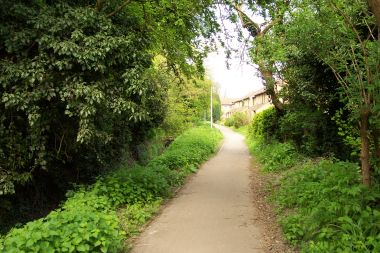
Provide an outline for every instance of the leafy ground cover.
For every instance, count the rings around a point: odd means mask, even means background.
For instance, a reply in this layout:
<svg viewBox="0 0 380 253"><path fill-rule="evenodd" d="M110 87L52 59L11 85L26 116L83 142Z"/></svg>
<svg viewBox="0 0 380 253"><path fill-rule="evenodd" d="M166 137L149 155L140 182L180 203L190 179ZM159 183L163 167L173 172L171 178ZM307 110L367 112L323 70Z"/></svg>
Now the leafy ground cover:
<svg viewBox="0 0 380 253"><path fill-rule="evenodd" d="M155 158L145 166L123 167L106 176L99 178L96 183L90 186L81 186L76 190L68 193L68 199L57 209L44 218L30 222L22 227L12 229L4 238L0 239L0 252L34 252L117 252L121 250L127 250L128 246L123 245L123 241L139 232L139 228L157 211L163 200L171 195L173 189L182 184L187 175L196 171L199 164L207 159L216 149L218 144L222 137L218 131L205 126L201 126L187 131L176 139L163 154Z"/></svg>
<svg viewBox="0 0 380 253"><path fill-rule="evenodd" d="M333 158L309 158L299 153L291 142L281 142L271 139L265 138L267 131L257 126L263 125L261 121L271 120L261 114L253 120L253 124L258 124L250 127L247 139L250 150L262 165L263 172L272 174L274 179L270 184L271 200L275 203L285 238L302 252L309 253L342 252L358 252L363 253L380 252L380 190L378 185L367 187L361 183L360 166L356 163L343 161Z"/></svg>

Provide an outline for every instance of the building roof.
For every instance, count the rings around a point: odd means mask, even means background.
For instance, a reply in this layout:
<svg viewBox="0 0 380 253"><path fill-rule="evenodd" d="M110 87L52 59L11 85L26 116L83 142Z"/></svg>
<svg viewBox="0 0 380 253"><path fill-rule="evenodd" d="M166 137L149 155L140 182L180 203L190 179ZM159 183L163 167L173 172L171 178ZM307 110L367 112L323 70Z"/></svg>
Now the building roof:
<svg viewBox="0 0 380 253"><path fill-rule="evenodd" d="M234 101L234 99L226 98L222 98L221 100L221 104L224 105L232 105Z"/></svg>
<svg viewBox="0 0 380 253"><path fill-rule="evenodd" d="M262 88L258 90L254 91L253 91L240 98L233 100L232 103L234 103L247 99L251 97L254 97L263 93L265 93L265 87Z"/></svg>

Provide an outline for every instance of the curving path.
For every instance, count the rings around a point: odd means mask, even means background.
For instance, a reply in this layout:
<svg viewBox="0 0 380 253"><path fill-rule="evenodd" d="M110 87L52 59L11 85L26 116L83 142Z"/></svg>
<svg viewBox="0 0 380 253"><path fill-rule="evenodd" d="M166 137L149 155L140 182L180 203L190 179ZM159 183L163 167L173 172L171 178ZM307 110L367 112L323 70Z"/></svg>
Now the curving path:
<svg viewBox="0 0 380 253"><path fill-rule="evenodd" d="M164 208L162 212L146 229L137 240L131 253L263 253L264 251L261 247L261 235L258 226L254 221L256 210L253 204L250 183L250 156L242 135L238 134L227 128L218 126L224 135L224 143L217 155L204 164L199 171L183 188L173 200Z"/></svg>

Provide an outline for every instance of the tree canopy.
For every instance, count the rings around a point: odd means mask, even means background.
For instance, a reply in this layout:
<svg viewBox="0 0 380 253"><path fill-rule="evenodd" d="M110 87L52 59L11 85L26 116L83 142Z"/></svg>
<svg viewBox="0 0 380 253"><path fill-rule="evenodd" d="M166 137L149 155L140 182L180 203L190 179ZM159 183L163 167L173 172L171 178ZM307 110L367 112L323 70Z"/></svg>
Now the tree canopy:
<svg viewBox="0 0 380 253"><path fill-rule="evenodd" d="M44 192L45 187L61 196L71 183L93 180L99 174L112 167L114 163L122 159L126 150L144 140L151 129L161 126L168 114L170 90L187 80L200 79L204 72L202 60L213 44L204 42L218 30L210 0L154 1L113 0L109 1L36 0L30 1L1 1L0 22L0 192L1 212L9 206L9 201L23 203L29 198L46 199L40 203L46 206L49 201ZM158 55L162 59L159 67L154 60ZM197 82L187 81L189 87L195 87ZM192 120L200 118L197 111ZM21 193L11 197L16 191ZM195 110L200 110L201 103Z"/></svg>

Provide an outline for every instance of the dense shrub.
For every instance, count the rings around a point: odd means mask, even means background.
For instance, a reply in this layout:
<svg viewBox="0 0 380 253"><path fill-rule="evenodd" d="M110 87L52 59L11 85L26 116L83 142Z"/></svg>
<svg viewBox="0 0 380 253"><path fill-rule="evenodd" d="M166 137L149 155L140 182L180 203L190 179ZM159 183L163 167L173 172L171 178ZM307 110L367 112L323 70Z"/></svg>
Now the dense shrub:
<svg viewBox="0 0 380 253"><path fill-rule="evenodd" d="M248 143L250 151L254 154L263 165L263 172L269 172L282 171L290 168L294 166L305 158L296 151L295 146L288 142L283 143L275 142L271 142L270 144L266 144L259 141L255 141L248 139Z"/></svg>
<svg viewBox="0 0 380 253"><path fill-rule="evenodd" d="M278 124L279 117L275 109L276 108L270 108L256 114L255 115L252 120L249 127L249 132L250 138L254 138L254 139L262 141L269 142L272 140L275 140L278 135L278 128L279 122Z"/></svg>
<svg viewBox="0 0 380 253"><path fill-rule="evenodd" d="M351 150L348 146L343 144L343 142L338 135L338 127L328 114L315 110L304 108L298 110L294 110L287 106L285 111L280 113L273 108L265 110L255 115L249 127L249 138L266 143L271 143L272 141L283 142L291 142L297 152L307 156L314 157L326 155L333 155L338 158L343 159L350 159Z"/></svg>
<svg viewBox="0 0 380 253"><path fill-rule="evenodd" d="M87 204L88 197L84 197L84 199L78 197L74 200L70 200L70 204L59 210L51 212L46 218L27 223L24 227L11 230L4 239L3 246L0 245L0 251L5 252L13 253L25 252L117 252L124 234L119 227L119 222L114 211L103 209L103 207L108 207L109 203L105 203L106 199L100 198L99 202L92 198ZM94 206L90 204L97 204Z"/></svg>
<svg viewBox="0 0 380 253"><path fill-rule="evenodd" d="M164 1L153 4L149 1L131 1L127 4L122 1L86 1L81 0L31 1L16 0L12 1L1 1L0 20L0 234L16 223L22 223L43 216L57 206L73 183L93 183L98 175L104 174L120 161L127 147L136 147L153 128L161 125L168 112L168 104L172 97L180 97L168 93L169 86L175 85L187 91L178 102L193 110L183 114L183 119L192 117L198 119L202 117L208 102L209 89L195 89L199 84L192 83L192 78L203 74L202 60L205 48L197 44L194 39L210 37L218 29L210 1L191 0L178 3ZM145 153L137 148L133 154L143 155L142 159L148 159L151 150ZM178 85L187 76L190 90ZM159 63L155 62L156 55L164 59ZM202 96L206 98L202 103L195 103ZM175 112L169 115L173 118L179 115Z"/></svg>
<svg viewBox="0 0 380 253"><path fill-rule="evenodd" d="M146 166L136 166L132 168L122 168L107 176L98 179L96 183L87 187L83 187L68 193L68 199L60 209L52 212L45 218L27 223L24 227L12 229L0 242L0 251L7 252L117 252L121 245L121 241L125 233L130 236L138 232L138 227L146 221L156 211L163 198L168 197L173 187L177 186L182 182L184 177L195 170L200 163L208 158L215 150L221 138L221 134L217 130L204 126L189 130L175 140L169 148L160 156L153 160ZM115 211L119 207L125 206L119 218Z"/></svg>
<svg viewBox="0 0 380 253"><path fill-rule="evenodd" d="M347 146L343 145L341 138L338 134L338 126L331 118L331 116L318 110L313 110L306 108L295 110L287 110L283 116L279 119L278 134L279 138L283 141L292 141L299 152L309 156L314 156L329 155L334 154L337 158L346 159L350 158L350 150Z"/></svg>
<svg viewBox="0 0 380 253"><path fill-rule="evenodd" d="M224 125L228 127L232 127L234 124L233 118L231 117L230 117L226 119L224 123Z"/></svg>
<svg viewBox="0 0 380 253"><path fill-rule="evenodd" d="M123 229L126 233L127 236L132 236L138 234L142 225L146 223L159 209L161 202L162 204L162 199L158 199L147 203L137 203L130 205L126 206L123 210L122 215L122 225Z"/></svg>
<svg viewBox="0 0 380 253"><path fill-rule="evenodd" d="M286 174L281 181L281 186L274 196L276 202L282 210L287 210L281 222L287 239L292 243L302 245L302 252L375 252L380 252L380 215L379 206L376 202L380 197L380 190L375 188L369 189L360 184L360 174L359 167L353 163L327 160L323 160L316 163L309 163ZM289 212L290 208L294 212Z"/></svg>
<svg viewBox="0 0 380 253"><path fill-rule="evenodd" d="M248 114L244 112L234 112L231 117L227 119L226 120L224 124L229 127L232 127L239 128L243 126L248 125L250 120Z"/></svg>
<svg viewBox="0 0 380 253"><path fill-rule="evenodd" d="M380 252L380 190L377 184L369 188L361 184L360 170L358 164L336 160L319 158L312 160L304 155L313 155L324 153L328 150L333 151L334 147L329 147L331 140L338 145L334 149L339 150L340 143L335 141L335 132L327 133L334 130L330 123L318 122L324 116L304 110L295 112L287 111L281 118L277 118L275 110L267 110L262 113L257 114L250 125L248 143L251 151L263 165L263 172L274 172L280 175L281 181L272 182L278 187L273 188L272 198L278 207L283 229L286 239L293 244L301 248L301 252L310 253L343 252ZM330 140L324 140L328 135L332 136Z"/></svg>

